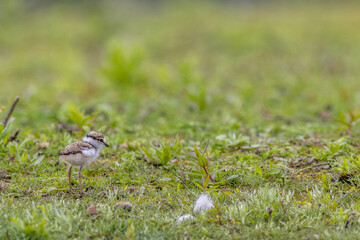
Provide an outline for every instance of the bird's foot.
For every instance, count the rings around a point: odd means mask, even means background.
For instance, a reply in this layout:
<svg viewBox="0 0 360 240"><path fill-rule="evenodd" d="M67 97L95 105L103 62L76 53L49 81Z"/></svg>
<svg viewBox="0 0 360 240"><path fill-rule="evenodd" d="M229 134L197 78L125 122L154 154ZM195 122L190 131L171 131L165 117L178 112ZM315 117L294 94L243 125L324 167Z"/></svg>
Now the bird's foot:
<svg viewBox="0 0 360 240"><path fill-rule="evenodd" d="M74 191L79 189L77 188L69 188L69 189L72 193L76 193L76 191Z"/></svg>
<svg viewBox="0 0 360 240"><path fill-rule="evenodd" d="M87 193L82 190L83 189L77 188L71 188L69 189L72 193L77 194L78 193L82 195L86 195ZM79 190L80 189L80 191L78 192L74 190Z"/></svg>
<svg viewBox="0 0 360 240"><path fill-rule="evenodd" d="M80 190L84 188L79 187L75 188L71 186L70 188L69 186L70 191L76 190Z"/></svg>
<svg viewBox="0 0 360 240"><path fill-rule="evenodd" d="M82 187L76 188L70 187L69 190L73 193L78 193L74 190L81 190L78 192L82 195L86 195L87 193L84 192Z"/></svg>

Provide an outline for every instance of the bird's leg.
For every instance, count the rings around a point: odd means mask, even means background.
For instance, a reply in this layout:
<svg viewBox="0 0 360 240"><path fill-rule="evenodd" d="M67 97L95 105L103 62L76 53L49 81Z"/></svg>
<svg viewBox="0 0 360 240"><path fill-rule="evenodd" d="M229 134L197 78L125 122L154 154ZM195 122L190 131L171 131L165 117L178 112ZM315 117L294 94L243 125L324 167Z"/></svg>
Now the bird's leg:
<svg viewBox="0 0 360 240"><path fill-rule="evenodd" d="M82 167L81 165L78 173L79 186L80 192L81 194L85 194L85 192L83 192L83 189L81 181L81 175Z"/></svg>
<svg viewBox="0 0 360 240"><path fill-rule="evenodd" d="M68 170L68 177L69 185L69 189L72 190L71 175L72 166L70 166Z"/></svg>
<svg viewBox="0 0 360 240"><path fill-rule="evenodd" d="M68 170L68 175L69 187L70 191L74 192L73 191L72 184L71 182L71 178L72 166L70 166Z"/></svg>
<svg viewBox="0 0 360 240"><path fill-rule="evenodd" d="M76 190L79 188L72 188L71 178L72 166L70 166L68 170L68 174L69 188L71 192L75 192L72 190Z"/></svg>

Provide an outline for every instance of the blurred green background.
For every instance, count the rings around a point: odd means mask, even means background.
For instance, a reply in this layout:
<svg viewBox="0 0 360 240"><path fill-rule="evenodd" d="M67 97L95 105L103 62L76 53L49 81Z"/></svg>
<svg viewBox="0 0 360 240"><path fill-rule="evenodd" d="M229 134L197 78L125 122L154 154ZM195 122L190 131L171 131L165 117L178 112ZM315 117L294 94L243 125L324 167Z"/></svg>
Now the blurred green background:
<svg viewBox="0 0 360 240"><path fill-rule="evenodd" d="M92 128L108 127L116 132L128 130L135 131L146 125L166 134L176 134L186 125L196 122L204 123L214 129L223 128L238 128L243 124L265 128L274 124L314 126L321 129L331 128L339 114L350 110L355 111L360 105L360 30L360 4L356 1L291 1L160 1L17 1L4 0L0 4L0 105L6 107L0 115L1 120L14 98L19 94L21 101L15 113L19 120L16 124L36 129L51 128L62 121L77 126L71 119L64 117L72 109L78 107L87 115L98 113Z"/></svg>
<svg viewBox="0 0 360 240"><path fill-rule="evenodd" d="M360 232L359 218L360 200L358 189L360 165L359 144L360 130L356 123L360 122L360 1L214 1L167 1L163 0L95 1L0 0L0 213L0 239L126 239L297 239L357 239ZM57 157L58 151L70 143L78 140L92 129L103 133L111 146L103 150L98 160L82 172L87 195L82 196L68 192L67 167ZM191 213L197 196L205 189L214 201L215 209L195 215L195 220L181 225L175 220L183 214ZM20 100L6 128L1 124L16 96L20 96ZM135 207L131 212L113 208L117 201L128 201ZM99 215L88 215L86 209L93 204L99 209ZM216 180L210 182L206 171Z"/></svg>

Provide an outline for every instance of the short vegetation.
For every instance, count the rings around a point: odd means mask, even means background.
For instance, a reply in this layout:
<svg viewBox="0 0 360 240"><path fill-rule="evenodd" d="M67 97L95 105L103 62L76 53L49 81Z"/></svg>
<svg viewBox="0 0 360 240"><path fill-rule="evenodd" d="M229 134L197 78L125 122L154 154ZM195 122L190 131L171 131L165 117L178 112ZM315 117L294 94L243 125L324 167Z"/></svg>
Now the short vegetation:
<svg viewBox="0 0 360 240"><path fill-rule="evenodd" d="M5 1L0 6L0 121L4 120L16 96L21 97L8 121L0 124L0 239L358 239L360 235L360 127L360 70L359 66L360 44L360 6L355 0L338 3L324 1L287 3L275 1L268 2L248 1L244 3L233 1L126 1ZM86 196L70 192L67 183L67 166L58 159L57 152L71 142L79 140L91 130L102 132L111 146L103 150L99 159L82 172ZM205 207L194 208L197 198Z"/></svg>

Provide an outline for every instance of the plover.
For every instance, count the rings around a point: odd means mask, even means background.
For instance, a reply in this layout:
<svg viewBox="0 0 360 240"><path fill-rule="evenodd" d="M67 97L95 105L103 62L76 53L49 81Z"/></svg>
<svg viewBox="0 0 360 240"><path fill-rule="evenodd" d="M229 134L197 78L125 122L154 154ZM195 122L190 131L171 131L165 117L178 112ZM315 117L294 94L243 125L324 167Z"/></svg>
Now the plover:
<svg viewBox="0 0 360 240"><path fill-rule="evenodd" d="M58 153L59 159L70 165L68 171L68 175L69 185L70 191L74 192L75 188L72 188L71 179L71 175L72 167L79 167L78 177L79 187L80 191L82 194L84 193L82 188L81 179L81 172L83 167L91 163L97 159L99 152L99 150L105 147L109 147L105 140L103 134L93 131L92 131L84 137L82 141L78 141L70 144Z"/></svg>

